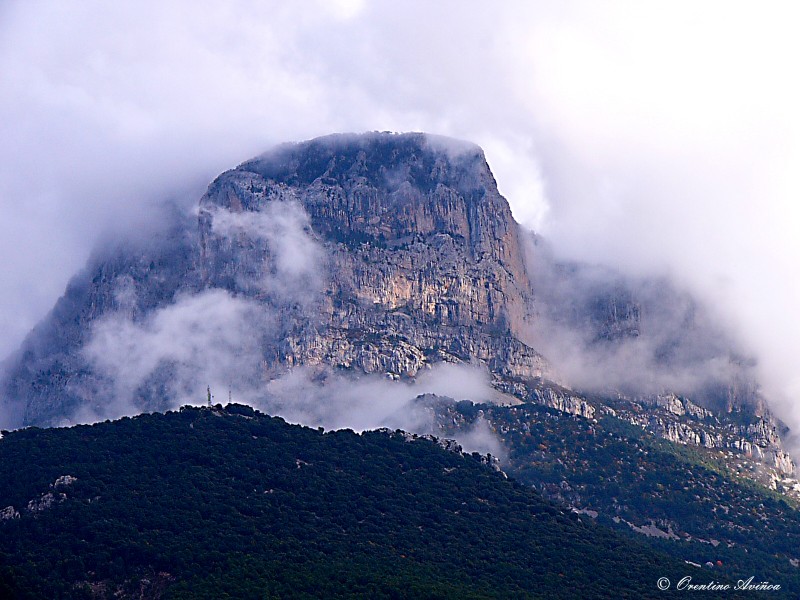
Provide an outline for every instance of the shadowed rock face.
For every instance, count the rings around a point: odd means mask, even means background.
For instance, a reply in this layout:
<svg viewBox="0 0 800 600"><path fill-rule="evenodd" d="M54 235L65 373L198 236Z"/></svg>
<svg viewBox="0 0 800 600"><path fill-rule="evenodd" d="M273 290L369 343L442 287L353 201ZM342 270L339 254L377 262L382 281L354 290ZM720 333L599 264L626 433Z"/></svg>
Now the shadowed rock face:
<svg viewBox="0 0 800 600"><path fill-rule="evenodd" d="M6 422L0 425L14 427L34 425L45 426L63 424L85 405L101 403L105 400L96 393L99 382L82 351L91 338L93 325L109 314L123 314L137 322L161 307L169 304L180 289L198 289L197 280L193 266L196 238L193 224L183 216L170 211L164 228L154 233L147 243L124 241L107 243L96 251L86 268L72 278L65 292L48 316L34 328L0 374L0 400L3 404L0 417L5 416ZM142 401L142 410L155 409L157 404Z"/></svg>
<svg viewBox="0 0 800 600"><path fill-rule="evenodd" d="M104 377L87 360L85 348L97 323L109 315L123 316L136 325L182 297L217 288L253 303L269 316L270 332L252 331L261 338L261 379L266 380L296 365L413 377L425 365L439 361L484 363L496 378L536 378L547 374L544 358L520 340L529 315L532 292L524 262L519 231L505 199L499 193L480 147L424 134L373 133L364 135L334 135L303 143L283 145L218 177L201 200L196 223L177 222L158 242L102 253L71 284L49 317L29 336L3 384L7 404L13 405L14 425L55 424L73 416L82 405L103 403ZM135 406L144 410L168 408L175 400L163 396L171 366L163 365L136 391Z"/></svg>

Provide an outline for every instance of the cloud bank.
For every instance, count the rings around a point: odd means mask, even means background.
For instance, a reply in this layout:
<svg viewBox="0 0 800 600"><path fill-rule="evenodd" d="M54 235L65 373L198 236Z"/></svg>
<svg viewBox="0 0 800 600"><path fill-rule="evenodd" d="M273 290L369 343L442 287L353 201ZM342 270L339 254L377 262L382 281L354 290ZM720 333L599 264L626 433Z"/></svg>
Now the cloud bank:
<svg viewBox="0 0 800 600"><path fill-rule="evenodd" d="M763 380L779 415L799 427L800 281L794 274L800 254L797 166L800 162L800 91L792 76L800 50L792 4L589 2L365 2L351 1L295 3L238 1L109 3L7 2L0 6L0 179L0 327L4 332L0 355L8 354L57 298L100 236L138 222L154 203L169 197L191 206L214 175L280 141L305 139L334 131L419 130L465 138L481 145L518 219L549 237L558 256L610 265L632 275L669 275L719 310L743 345L755 352Z"/></svg>
<svg viewBox="0 0 800 600"><path fill-rule="evenodd" d="M488 401L496 397L487 370L467 365L439 364L421 374L414 382L390 381L378 375L341 374L305 367L296 368L270 380L266 380L261 346L275 333L276 323L266 306L250 298L236 297L226 290L210 289L195 295L183 296L137 323L123 309L102 319L94 327L90 341L82 351L93 374L91 389L85 390L88 400L67 424L118 418L148 410L176 409L185 404L204 405L209 391L213 394L212 403L242 402L294 422L331 429L350 428L360 431L385 427L420 433L438 433L433 409L415 399L422 394L435 394L450 400ZM485 422L479 422L456 436L467 450L503 456L501 444Z"/></svg>
<svg viewBox="0 0 800 600"><path fill-rule="evenodd" d="M325 256L324 249L312 238L309 216L299 202L275 200L266 204L261 210L236 212L217 207L202 210L211 222L211 234L218 239L226 239L226 246L236 245L237 289L268 295L278 302L307 304L312 303L320 290L324 273ZM243 238L256 243L256 247L242 250ZM252 267L242 269L244 264Z"/></svg>
<svg viewBox="0 0 800 600"><path fill-rule="evenodd" d="M550 360L558 373L571 388L615 395L619 393L635 397L672 393L688 396L695 402L713 410L727 411L736 408L754 408L760 413L763 409L753 370L753 357L737 343L728 326L714 309L663 277L635 277L598 265L555 261L546 243L529 236L528 266L536 294L536 317L531 324L529 341Z"/></svg>

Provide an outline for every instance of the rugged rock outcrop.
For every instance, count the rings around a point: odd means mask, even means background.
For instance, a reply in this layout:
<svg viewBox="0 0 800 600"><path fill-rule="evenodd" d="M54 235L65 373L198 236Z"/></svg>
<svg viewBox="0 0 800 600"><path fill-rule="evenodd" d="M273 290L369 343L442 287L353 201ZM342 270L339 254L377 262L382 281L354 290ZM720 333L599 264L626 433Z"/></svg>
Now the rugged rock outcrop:
<svg viewBox="0 0 800 600"><path fill-rule="evenodd" d="M8 506L1 510L0 511L0 521L3 521L13 519L20 519L20 513L12 506Z"/></svg>
<svg viewBox="0 0 800 600"><path fill-rule="evenodd" d="M376 133L363 135L336 135L279 147L219 176L209 187L190 219L180 212L164 216L165 225L146 242L123 242L97 253L85 271L73 280L49 317L31 333L0 385L9 426L61 424L82 415L118 416L102 409L113 397L124 413L171 408L188 401L201 402L209 377L244 379L256 396L268 381L300 365L322 376L329 372L374 373L393 379L409 379L436 362L479 364L489 369L494 387L507 396L589 418L609 410L674 442L732 450L768 463L779 472L790 473L793 464L780 445L780 425L766 411L748 366L695 302L661 282L631 282L581 265L556 265L542 252L531 252L478 146L429 135ZM597 402L563 384L542 355L528 343L531 323L543 317L578 332L579 350L598 359L608 377L617 376L632 409ZM702 381L693 395L638 389L636 380L619 379L619 371L646 369L693 377L707 365L724 363L724 373ZM626 356L642 363L617 365L607 356ZM175 335L188 338L177 350L170 347ZM738 411L736 419L725 419L726 412Z"/></svg>
<svg viewBox="0 0 800 600"><path fill-rule="evenodd" d="M726 453L737 460L740 468L765 485L774 487L774 481L782 481L795 472L796 467L793 460L785 450L779 430L781 423L767 412L763 417L751 414L727 413L716 414L693 403L690 399L671 393L630 399L620 396L616 398L606 398L601 410L639 426L658 436L677 444L697 446Z"/></svg>
<svg viewBox="0 0 800 600"><path fill-rule="evenodd" d="M526 327L532 292L524 262L518 227L504 198L499 193L480 147L420 134L375 134L363 136L335 135L308 143L283 146L218 177L200 203L200 236L203 283L209 286L233 286L240 292L284 304L286 298L240 276L244 271L265 282L264 265L277 274L281 257L269 249L269 227L259 226L259 215L275 213L275 206L294 217L294 225L303 229L295 252L319 258L320 262L307 270L302 302L314 309L283 312L281 341L267 368L300 365L319 365L413 377L424 365L439 361L463 362L480 361L498 376L539 377L547 372L544 359L519 339Z"/></svg>
<svg viewBox="0 0 800 600"><path fill-rule="evenodd" d="M120 393L114 379L140 377L126 388L125 410L163 410L188 398L169 398L181 356L138 357L140 363L154 363L145 378L124 364L111 373L100 368L105 358L92 346L102 334L124 344L130 332L152 334L159 323L159 313L188 297L219 289L260 317L249 326L261 368L246 375L264 382L296 366L381 374L394 378L411 378L428 365L442 361L484 364L497 382L507 378L540 378L550 375L545 359L522 340L533 300L518 226L497 187L480 147L430 135L376 133L363 135L338 135L280 147L219 176L208 188L193 224L175 214L152 243L121 244L97 254L85 272L74 279L50 316L29 336L2 384L10 426L60 424L89 406L100 416L107 396ZM119 324L114 339L101 327L110 320Z"/></svg>

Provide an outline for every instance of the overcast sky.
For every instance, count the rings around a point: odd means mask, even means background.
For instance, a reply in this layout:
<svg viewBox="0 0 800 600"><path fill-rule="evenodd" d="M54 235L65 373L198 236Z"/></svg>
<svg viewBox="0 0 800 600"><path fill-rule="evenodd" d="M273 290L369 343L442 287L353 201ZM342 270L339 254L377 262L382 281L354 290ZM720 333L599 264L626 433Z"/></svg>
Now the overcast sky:
<svg viewBox="0 0 800 600"><path fill-rule="evenodd" d="M46 2L0 2L0 357L14 350L29 328L50 309L101 234L137 227L155 200L199 195L213 176L281 141L304 139L336 131L419 130L469 139L481 144L517 219L549 238L561 256L605 263L635 274L671 274L717 307L757 356L779 415L800 426L800 207L800 90L797 83L800 17L790 2L576 2L394 1Z"/></svg>

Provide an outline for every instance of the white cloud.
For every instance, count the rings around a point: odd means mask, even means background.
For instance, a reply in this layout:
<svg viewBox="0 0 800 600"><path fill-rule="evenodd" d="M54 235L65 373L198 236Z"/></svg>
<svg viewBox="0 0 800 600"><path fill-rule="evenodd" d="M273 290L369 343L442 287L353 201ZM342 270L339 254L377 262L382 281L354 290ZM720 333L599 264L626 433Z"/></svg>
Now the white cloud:
<svg viewBox="0 0 800 600"><path fill-rule="evenodd" d="M89 422L135 414L147 409L205 404L208 389L214 394L212 402L226 404L230 395L231 401L249 404L293 422L332 429L349 428L359 431L384 427L422 433L438 433L432 409L414 399L426 393L456 400L491 401L499 396L490 385L486 368L442 363L427 370L415 381L390 381L378 375L346 374L303 367L292 369L267 382L264 376L261 343L274 329L266 306L247 299L234 297L224 290L213 289L196 295L180 297L172 304L154 312L143 321L134 321L123 308L95 324L89 343L82 350L92 372L91 389L82 390L88 400L64 423ZM455 435L467 450L504 456L502 444L483 420ZM148 396L153 396L154 407L146 405ZM130 292L122 281L122 296Z"/></svg>
<svg viewBox="0 0 800 600"><path fill-rule="evenodd" d="M463 365L439 363L421 374L415 382L391 381L374 374L355 377L351 374L323 373L308 367L296 368L269 382L254 405L270 414L279 415L290 421L314 427L323 426L330 429L349 428L360 431L385 427L420 433L439 433L432 409L414 400L422 394L435 394L443 398L481 402L490 401L498 396L489 383L489 375L485 368ZM468 429L453 434L467 451L489 452L498 457L505 456L502 444L482 418Z"/></svg>
<svg viewBox="0 0 800 600"><path fill-rule="evenodd" d="M217 207L210 208L212 235L233 238L243 235L251 239L263 241L265 245L265 255L258 271L258 280L253 282L242 282L245 287L255 286L262 291L271 294L278 299L305 304L314 300L314 293L321 290L325 259L324 249L312 238L309 216L299 202L291 200L273 200L258 211L246 211L236 212Z"/></svg>
<svg viewBox="0 0 800 600"><path fill-rule="evenodd" d="M784 417L800 426L796 356L800 356L800 279L794 276L800 253L797 174L800 155L800 89L793 79L800 42L794 30L797 9L790 3L504 2L342 2L313 4L239 1L106 3L12 2L0 6L0 203L0 325L4 332L0 354L7 354L53 303L101 233L138 217L153 200L179 195L189 203L215 174L281 141L303 139L333 131L422 130L465 138L485 146L490 163L518 218L543 230L561 255L607 263L637 274L655 271L672 273L726 312L759 356L765 379Z"/></svg>
<svg viewBox="0 0 800 600"><path fill-rule="evenodd" d="M137 413L148 406L142 406L142 394L154 393L156 406L161 408L165 402L174 408L184 404L200 404L206 397L206 390L209 385L218 395L231 390L241 400L252 400L258 389L261 366L261 344L271 325L263 308L253 301L234 297L224 290L215 289L180 297L172 304L157 310L142 322L135 321L123 311L107 315L94 325L90 341L82 351L92 371L98 378L97 389L86 390L88 399L72 420L80 422Z"/></svg>

